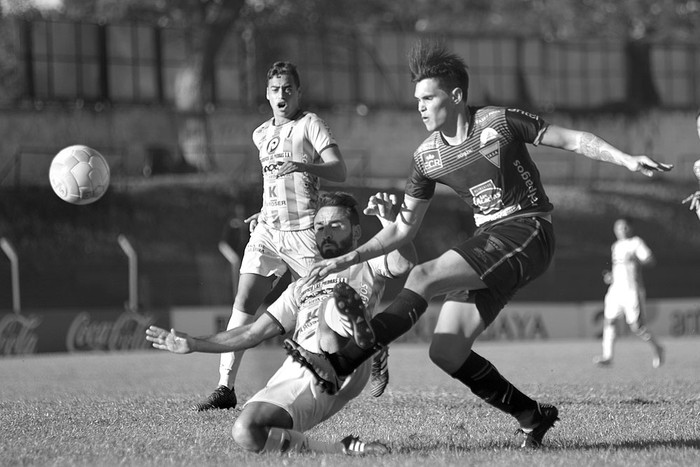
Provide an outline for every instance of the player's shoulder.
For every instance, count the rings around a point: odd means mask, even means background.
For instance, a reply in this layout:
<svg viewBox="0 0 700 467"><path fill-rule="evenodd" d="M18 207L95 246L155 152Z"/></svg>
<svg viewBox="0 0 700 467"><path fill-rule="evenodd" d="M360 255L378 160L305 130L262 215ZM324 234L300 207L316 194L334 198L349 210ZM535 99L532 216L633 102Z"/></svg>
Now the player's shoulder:
<svg viewBox="0 0 700 467"><path fill-rule="evenodd" d="M438 144L440 140L440 135L437 131L430 134L417 148L414 152L414 157L418 157L427 152L432 151L438 148Z"/></svg>
<svg viewBox="0 0 700 467"><path fill-rule="evenodd" d="M265 133L268 128L272 125L273 119L272 117L259 125L253 132L253 137L259 136Z"/></svg>

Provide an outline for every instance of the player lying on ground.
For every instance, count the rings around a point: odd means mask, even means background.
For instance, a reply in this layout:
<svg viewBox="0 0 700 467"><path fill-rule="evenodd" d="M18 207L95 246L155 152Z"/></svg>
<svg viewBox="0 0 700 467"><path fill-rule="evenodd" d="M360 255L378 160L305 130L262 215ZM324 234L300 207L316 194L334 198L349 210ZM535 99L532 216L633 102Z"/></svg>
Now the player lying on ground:
<svg viewBox="0 0 700 467"><path fill-rule="evenodd" d="M393 252L352 266L344 271L311 281L297 280L254 323L206 337L196 338L174 330L168 331L152 325L146 332L154 347L176 353L205 352L216 353L236 351L253 347L265 340L294 331L294 340L310 352L334 352L351 340L361 347L373 346L374 337L368 325L370 310L374 310L382 295L386 279L406 274L415 262L415 250L410 243ZM310 439L303 432L334 415L350 400L360 394L366 384L371 370L368 362L360 366L346 378L335 396L320 391L311 372L288 357L265 387L248 401L233 426L233 437L236 443L245 449L258 452L305 451L358 455L367 454L382 454L389 451L380 443L363 443L351 435L336 443L327 443ZM314 221L316 244L323 257L328 258L344 254L357 247L361 234L357 204L353 197L344 193L331 193L322 197ZM395 197L382 193L372 197L366 211L376 215L385 226L395 218ZM352 308L335 307L334 296L342 296L344 301L352 303Z"/></svg>
<svg viewBox="0 0 700 467"><path fill-rule="evenodd" d="M538 116L518 109L491 106L476 108L467 105L469 78L465 62L438 43L420 42L413 48L409 64L419 113L430 135L414 153L412 172L406 186L402 209L396 220L354 251L336 258L324 259L312 268L310 274L322 277L392 250L413 239L418 231L439 183L449 186L472 208L477 229L472 236L437 258L418 265L409 274L404 288L389 307L372 319L371 326L379 345L386 345L409 330L427 309L429 300L438 295L446 297L438 318L430 349L430 359L449 375L463 383L476 395L493 406L515 417L524 436L522 447L539 447L545 435L558 419L558 408L539 403L520 391L498 371L493 364L472 350L472 345L518 291L543 273L551 262L555 245L551 214L553 208L540 181L539 171L528 152L525 144L541 144L574 152L596 160L610 162L647 175L672 168L645 156L632 156L617 149L593 134L550 125ZM351 341L337 354L324 355L312 353L303 348L293 349L299 361L314 369L322 386L333 393L343 378L372 354L372 348L362 349Z"/></svg>

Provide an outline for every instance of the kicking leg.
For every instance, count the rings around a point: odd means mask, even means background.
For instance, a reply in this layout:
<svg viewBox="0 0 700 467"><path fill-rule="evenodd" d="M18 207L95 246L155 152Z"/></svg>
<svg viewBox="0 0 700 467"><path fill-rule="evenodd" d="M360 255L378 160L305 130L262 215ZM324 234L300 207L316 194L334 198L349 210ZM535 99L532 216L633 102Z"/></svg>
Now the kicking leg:
<svg viewBox="0 0 700 467"><path fill-rule="evenodd" d="M486 327L475 305L468 303L448 301L442 307L430 349L430 358L441 369L470 388L473 393L489 404L515 417L526 435L524 446L539 447L546 431L552 427L558 416L556 407L538 403L524 394L498 372L493 364L470 349L475 341Z"/></svg>

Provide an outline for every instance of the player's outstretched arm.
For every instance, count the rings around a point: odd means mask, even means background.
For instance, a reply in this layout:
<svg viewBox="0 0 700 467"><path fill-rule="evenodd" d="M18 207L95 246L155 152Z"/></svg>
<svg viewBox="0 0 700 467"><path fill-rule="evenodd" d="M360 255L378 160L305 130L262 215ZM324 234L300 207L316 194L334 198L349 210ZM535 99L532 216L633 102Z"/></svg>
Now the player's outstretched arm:
<svg viewBox="0 0 700 467"><path fill-rule="evenodd" d="M544 145L572 151L595 160L603 161L626 167L629 171L639 172L647 176L652 176L654 172L665 172L672 169L673 165L659 162L645 155L630 155L618 149L592 133L564 128L551 124L546 130L540 142Z"/></svg>
<svg viewBox="0 0 700 467"><path fill-rule="evenodd" d="M255 347L263 341L280 334L280 327L266 314L262 314L256 321L251 324L218 333L210 336L200 337L192 337L185 333L178 332L173 329L169 332L155 326L150 326L146 332L146 339L153 343L153 347L160 349L182 354L194 352L211 353L226 353Z"/></svg>
<svg viewBox="0 0 700 467"><path fill-rule="evenodd" d="M700 210L700 190L699 190L685 198L682 202L683 204L690 203L689 205L689 209L697 211Z"/></svg>

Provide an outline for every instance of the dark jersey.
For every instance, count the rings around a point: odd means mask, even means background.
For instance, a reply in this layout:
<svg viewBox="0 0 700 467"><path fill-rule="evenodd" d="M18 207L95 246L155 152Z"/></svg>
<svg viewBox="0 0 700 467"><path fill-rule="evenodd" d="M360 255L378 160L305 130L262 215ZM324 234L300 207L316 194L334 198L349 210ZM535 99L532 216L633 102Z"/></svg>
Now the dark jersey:
<svg viewBox="0 0 700 467"><path fill-rule="evenodd" d="M539 171L532 160L526 147L526 142L537 146L548 126L547 122L537 116L520 110L489 106L481 108L469 108L471 121L467 140L452 147L445 142L440 132L433 132L414 153L412 173L406 185L405 193L411 197L427 200L434 196L436 182L450 187L473 209L476 226L515 215L550 212L553 208L541 184Z"/></svg>

